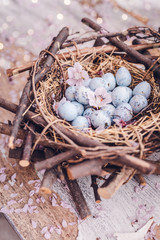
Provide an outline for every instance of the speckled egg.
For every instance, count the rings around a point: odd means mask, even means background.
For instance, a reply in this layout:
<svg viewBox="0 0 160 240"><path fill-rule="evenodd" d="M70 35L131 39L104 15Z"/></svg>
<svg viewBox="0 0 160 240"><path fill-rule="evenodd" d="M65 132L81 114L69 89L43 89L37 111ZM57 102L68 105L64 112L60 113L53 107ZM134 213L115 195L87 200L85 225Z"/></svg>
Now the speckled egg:
<svg viewBox="0 0 160 240"><path fill-rule="evenodd" d="M96 77L92 79L91 80L89 84L90 89L93 91L95 91L97 88L104 87L104 82L103 78L99 77Z"/></svg>
<svg viewBox="0 0 160 240"><path fill-rule="evenodd" d="M82 130L88 128L88 122L86 118L82 116L80 116L76 117L72 122L71 125L77 128L78 129Z"/></svg>
<svg viewBox="0 0 160 240"><path fill-rule="evenodd" d="M91 118L91 116L96 110L92 108L87 108L83 113L84 118L85 117L87 117Z"/></svg>
<svg viewBox="0 0 160 240"><path fill-rule="evenodd" d="M75 92L75 99L80 103L85 105L89 104L88 93L90 91L92 91L90 89L84 86L81 86L77 88Z"/></svg>
<svg viewBox="0 0 160 240"><path fill-rule="evenodd" d="M92 78L88 78L88 79L84 81L84 85L85 87L89 87L89 86L91 79Z"/></svg>
<svg viewBox="0 0 160 240"><path fill-rule="evenodd" d="M111 118L109 116L105 115L103 111L101 110L96 110L91 116L91 122L94 128L99 128L97 127L103 126L105 128L109 128L107 127L111 126Z"/></svg>
<svg viewBox="0 0 160 240"><path fill-rule="evenodd" d="M127 103L123 103L117 107L114 113L114 118L117 119L121 119L126 122L131 120L133 116L133 113L131 105Z"/></svg>
<svg viewBox="0 0 160 240"><path fill-rule="evenodd" d="M129 93L129 98L130 100L133 95L133 92L131 88L127 87L126 88Z"/></svg>
<svg viewBox="0 0 160 240"><path fill-rule="evenodd" d="M140 83L136 86L135 87L133 90L133 95L142 95L146 98L148 99L151 93L151 87L149 83L145 81L144 81Z"/></svg>
<svg viewBox="0 0 160 240"><path fill-rule="evenodd" d="M131 83L131 78L132 80L131 75L130 73L126 67L120 67L117 72L116 75L116 79L117 85L122 86L129 86Z"/></svg>
<svg viewBox="0 0 160 240"><path fill-rule="evenodd" d="M77 110L76 106L69 101L68 101L61 103L58 108L58 113L61 118L66 120L67 121L73 121L77 116Z"/></svg>
<svg viewBox="0 0 160 240"><path fill-rule="evenodd" d="M104 81L104 87L108 92L108 90L112 91L115 87L116 85L116 81L114 75L111 73L107 73L103 75L102 78Z"/></svg>
<svg viewBox="0 0 160 240"><path fill-rule="evenodd" d="M131 105L133 112L134 113L138 113L144 108L148 105L148 102L146 98L142 95L136 95L132 97L129 103Z"/></svg>
<svg viewBox="0 0 160 240"><path fill-rule="evenodd" d="M115 107L111 104L107 104L107 105L101 108L101 109L105 114L106 115L107 113L107 117L109 114L110 117L113 116L115 109Z"/></svg>
<svg viewBox="0 0 160 240"><path fill-rule="evenodd" d="M79 116L81 116L83 114L84 110L84 106L78 102L74 101L71 103L74 104L76 106L77 110L78 117Z"/></svg>
<svg viewBox="0 0 160 240"><path fill-rule="evenodd" d="M116 87L113 91L111 95L112 99L112 102L115 107L116 107L121 104L123 103L127 103L128 102L130 98L130 94L127 88L126 90L126 87L120 86L118 87Z"/></svg>
<svg viewBox="0 0 160 240"><path fill-rule="evenodd" d="M76 100L75 99L75 95L76 87L74 86L70 86L66 89L65 94L65 96L67 100L72 101Z"/></svg>

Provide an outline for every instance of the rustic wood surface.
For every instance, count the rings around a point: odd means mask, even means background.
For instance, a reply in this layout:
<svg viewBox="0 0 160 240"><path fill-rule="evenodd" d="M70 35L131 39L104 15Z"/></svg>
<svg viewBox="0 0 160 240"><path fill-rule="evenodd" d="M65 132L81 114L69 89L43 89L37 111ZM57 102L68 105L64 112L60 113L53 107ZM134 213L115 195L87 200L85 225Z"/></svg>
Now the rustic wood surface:
<svg viewBox="0 0 160 240"><path fill-rule="evenodd" d="M151 217L154 217L154 221L158 224L160 223L160 211L159 207L160 191L160 183L159 176L150 176L146 177L147 186L142 191L138 186L136 181L132 180L127 184L122 186L112 199L106 200L102 199L101 203L95 204L93 190L90 186L91 182L89 177L77 180L81 188L92 214L92 216L84 221L77 220L77 215L64 207L64 201L67 208L70 204L73 209L74 205L68 192L62 183L54 184L54 191L57 197L56 202L57 206L52 206L50 198L43 196L42 200L39 204L35 201L42 196L37 193L30 197L29 194L34 188L35 184L28 184L29 180L38 179L36 174L32 168L23 169L17 165L15 159L7 159L7 149L4 145L4 141L9 138L0 135L0 167L6 167L5 173L7 177L4 183L0 183L0 209L6 206L11 199L17 202L23 198L22 202L9 206L10 209L19 209L24 207L28 202L29 198L33 199L32 205L37 207L38 212L32 214L23 212L19 213L14 212L9 214L11 219L25 240L34 240L45 239L41 231L45 226L49 227L53 225L56 229L61 226L62 232L60 235L58 230L54 230L51 234L51 240L59 239L78 240L115 240L112 235L116 232L134 232ZM68 16L67 20L67 24L72 26L72 32L76 31L81 18L87 15L76 1L67 11L64 7L63 1L55 0L52 7L49 0L45 1L38 8L34 7L32 9L28 0L22 1L16 0L10 5L3 5L6 7L0 9L1 14L0 19L1 26L8 16L12 15L14 20L10 25L7 21L8 29L1 37L3 41L6 37L10 37L10 42L5 44L4 50L0 50L0 95L13 102L18 103L19 98L23 87L26 82L27 73L13 77L13 81L8 81L5 71L8 68L23 64L28 61L36 60L32 52L37 55L39 51L49 43L51 39L66 22L66 16ZM111 31L121 30L125 27L122 18L120 22L114 19L109 25ZM13 115L0 108L0 121L13 120ZM139 210L140 206L144 209L140 223L133 222L136 220L136 215ZM144 13L151 18L150 23L159 26L159 22L155 23L155 14L151 14L148 12ZM64 17L64 21L56 21L57 13L63 11ZM157 1L153 0L152 5L153 9L158 13ZM12 187L11 177L16 172L16 181ZM28 30L33 28L35 35L25 35ZM130 26L138 24L129 17L129 22ZM37 222L37 226L34 230L31 223L32 220ZM157 239L160 239L160 229L157 225ZM17 34L16 31L19 31L20 37L15 40L12 38ZM139 7L135 4L140 14L142 13L142 5ZM158 160L160 155L156 153L153 158ZM109 7L105 4L103 11ZM56 14L53 14L53 9L56 9ZM107 17L110 17L112 13L110 11ZM8 190L4 190L6 185L8 185ZM13 198L13 194L17 193L17 196ZM63 220L67 221L67 228L65 224ZM121 16L121 13L117 13L117 16ZM47 12L43 11L45 6ZM99 5L97 9L102 9ZM54 26L49 24L54 22ZM142 2L135 0L140 4ZM10 1L1 1L5 3ZM128 3L125 0L124 5Z"/></svg>
<svg viewBox="0 0 160 240"><path fill-rule="evenodd" d="M38 179L37 175L32 167L28 167L27 169L22 168L17 164L14 168L15 161L7 158L1 158L0 167L6 167L7 178L4 184L1 184L0 194L1 198L0 204L0 208L7 206L7 203L12 199L18 203L13 204L10 208L19 209L23 208L25 204L27 204L29 199L33 200L32 206L36 206L37 213L27 213L23 212L19 213L10 213L9 215L11 219L15 225L22 236L27 240L34 240L43 239L43 236L41 232L42 229L47 226L50 230L51 225L57 228L60 226L62 230L61 235L58 234L54 231L51 235L51 239L59 240L64 239L70 240L71 239L75 239L77 235L77 227L74 227L77 225L76 216L67 209L63 208L61 205L61 199L57 194L57 206L52 206L51 200L48 196L44 195L40 195L37 193L30 197L28 193L34 189L34 184L28 184L29 181ZM12 187L8 182L11 178L11 176L16 173L16 181ZM68 226L63 228L62 224L62 220L66 220ZM32 221L37 222L37 226L35 230L32 226ZM6 183L9 186L8 191L5 191L3 187ZM43 197L39 204L37 204L36 199L42 198ZM17 193L17 197L11 197L13 193ZM72 226L68 224L74 222L76 224ZM17 202L21 199L23 200L19 203ZM23 186L21 188L20 186L23 182ZM41 201L45 201L44 203Z"/></svg>

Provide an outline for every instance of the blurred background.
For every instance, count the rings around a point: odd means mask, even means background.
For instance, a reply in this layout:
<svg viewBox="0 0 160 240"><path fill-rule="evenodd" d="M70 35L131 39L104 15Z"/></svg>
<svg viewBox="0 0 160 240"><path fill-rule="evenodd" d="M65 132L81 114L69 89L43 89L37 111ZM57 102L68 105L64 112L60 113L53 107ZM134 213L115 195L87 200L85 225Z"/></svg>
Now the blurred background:
<svg viewBox="0 0 160 240"><path fill-rule="evenodd" d="M86 31L88 32L93 31L80 22L83 17L89 17L111 32L122 31L132 26L142 26L147 25L157 30L160 26L160 0L67 0L0 0L0 95L14 103L18 103L21 92L27 78L28 73L19 74L13 78L7 78L6 73L6 69L16 66L23 65L27 62L36 58L41 50L47 47L50 43L53 37L55 37L62 27L69 26L70 30L70 34L74 37L78 31L83 36ZM144 210L144 216L150 217L154 215L157 223L160 219L158 194L155 185L158 178L152 176L152 182L147 177L148 187L145 191L138 193L139 201L135 201L137 196L134 190L136 185L134 181L121 189L116 197L108 201L104 201L99 205L95 207L92 191L89 190L90 184L86 178L85 182L81 181L81 186L89 204L90 208L94 214L95 218L87 221L80 225L79 230L79 240L88 239L88 234L93 239L112 239L111 235L116 231L122 232L138 230L131 225L131 221L128 217L128 215L133 218L139 205L145 205L148 210ZM3 157L7 157L7 152L5 147L9 138L3 135L0 138L0 150ZM0 121L6 122L8 119L13 120L13 115L0 108ZM66 198L62 191L60 197ZM123 215L120 214L119 209L122 209ZM153 214L150 209L155 210ZM111 224L113 220L115 224Z"/></svg>
<svg viewBox="0 0 160 240"><path fill-rule="evenodd" d="M160 1L156 0L103 0L30 0L1 0L0 3L0 49L4 48L13 43L19 46L25 47L25 49L37 55L41 49L45 48L62 27L66 25L70 27L70 33L73 34L78 31L82 32L85 30L89 31L89 28L85 27L80 21L82 17L88 16L106 28L110 31L121 31L131 26L135 25L139 26L147 24L157 29L159 27L160 5ZM24 60L28 60L26 54Z"/></svg>

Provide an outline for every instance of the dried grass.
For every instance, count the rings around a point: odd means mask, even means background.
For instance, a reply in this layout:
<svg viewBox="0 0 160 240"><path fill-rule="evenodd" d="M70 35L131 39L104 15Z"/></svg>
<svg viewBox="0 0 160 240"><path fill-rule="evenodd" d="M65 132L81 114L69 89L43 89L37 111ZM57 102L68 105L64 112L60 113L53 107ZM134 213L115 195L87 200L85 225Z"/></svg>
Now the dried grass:
<svg viewBox="0 0 160 240"><path fill-rule="evenodd" d="M57 118L56 114L53 110L52 104L53 106L52 94L55 94L55 101L60 101L64 95L64 92L66 87L67 71L68 67L73 66L76 61L78 61L88 73L91 78L98 76L100 76L99 73L103 74L109 72L115 74L119 67L124 66L129 70L132 76L132 82L130 87L133 89L134 86L143 81L147 81L151 84L152 90L151 95L149 101L148 107L139 114L134 117L132 123L123 128L118 127L114 125L107 129L101 132L98 132L91 129L86 133L81 132L81 134L86 134L110 146L117 146L133 147L133 151L132 154L137 156L141 158L145 158L149 154L156 150L160 145L159 141L160 123L160 112L159 114L160 96L159 88L156 84L152 72L146 74L145 71L126 61L120 58L121 57L110 56L104 53L100 54L96 54L93 50L89 54L82 56L80 55L76 57L72 55L72 52L70 52L71 57L69 61L64 57L54 63L52 67L52 71L48 75L45 81L41 81L38 86L36 91L38 100L42 111L49 123L56 121L70 129L71 131L75 132L79 131L71 126L69 123L61 119ZM46 129L48 130L56 142L64 142L62 135L61 137L53 130Z"/></svg>

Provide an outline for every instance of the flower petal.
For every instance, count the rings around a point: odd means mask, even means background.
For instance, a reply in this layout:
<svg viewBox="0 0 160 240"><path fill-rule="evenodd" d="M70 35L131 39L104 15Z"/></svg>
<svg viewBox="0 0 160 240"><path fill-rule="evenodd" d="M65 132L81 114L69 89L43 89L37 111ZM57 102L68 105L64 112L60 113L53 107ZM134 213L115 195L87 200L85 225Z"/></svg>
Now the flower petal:
<svg viewBox="0 0 160 240"><path fill-rule="evenodd" d="M62 225L65 229L67 227L67 223L66 220L63 219L62 224Z"/></svg>
<svg viewBox="0 0 160 240"><path fill-rule="evenodd" d="M69 78L73 78L74 74L74 68L73 67L69 67L68 70L68 74Z"/></svg>
<svg viewBox="0 0 160 240"><path fill-rule="evenodd" d="M87 72L83 70L82 71L82 77L86 80L90 79L89 78L89 76Z"/></svg>
<svg viewBox="0 0 160 240"><path fill-rule="evenodd" d="M81 72L82 71L82 67L79 62L76 62L74 65L74 67L77 72Z"/></svg>
<svg viewBox="0 0 160 240"><path fill-rule="evenodd" d="M70 78L66 81L68 85L72 86L76 85L77 81L74 79Z"/></svg>
<svg viewBox="0 0 160 240"><path fill-rule="evenodd" d="M31 219L32 227L35 229L37 226L37 222L32 220Z"/></svg>

